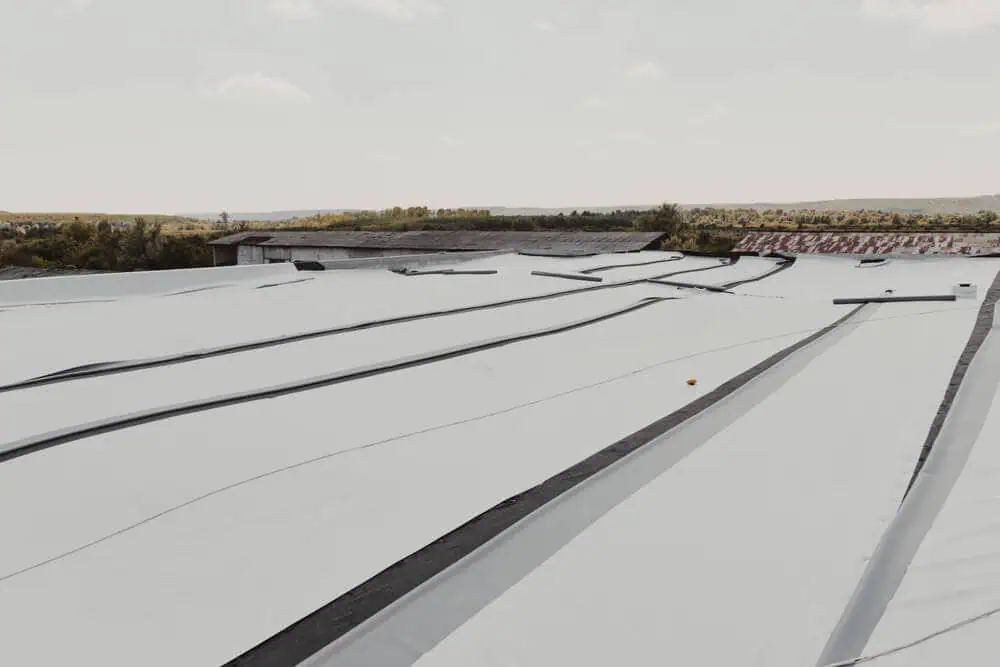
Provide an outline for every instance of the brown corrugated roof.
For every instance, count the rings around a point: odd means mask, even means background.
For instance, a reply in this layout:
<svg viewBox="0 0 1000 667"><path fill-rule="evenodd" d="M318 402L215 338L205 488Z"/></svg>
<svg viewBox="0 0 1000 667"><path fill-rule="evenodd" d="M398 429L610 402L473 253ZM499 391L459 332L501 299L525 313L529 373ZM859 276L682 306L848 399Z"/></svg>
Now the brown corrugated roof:
<svg viewBox="0 0 1000 667"><path fill-rule="evenodd" d="M937 234L915 233L894 233L876 232L870 233L832 232L816 233L782 232L750 232L740 242L734 250L744 252L763 251L763 250L794 253L894 254L937 255L964 254L975 255L1000 252L1000 233L945 233Z"/></svg>
<svg viewBox="0 0 1000 667"><path fill-rule="evenodd" d="M457 251L518 250L549 251L571 253L606 253L636 251L644 249L660 241L666 234L658 232L546 232L436 231L389 232L375 231L327 231L305 232L276 231L272 232L253 231L234 234L209 243L216 246L249 245L269 247L314 247Z"/></svg>

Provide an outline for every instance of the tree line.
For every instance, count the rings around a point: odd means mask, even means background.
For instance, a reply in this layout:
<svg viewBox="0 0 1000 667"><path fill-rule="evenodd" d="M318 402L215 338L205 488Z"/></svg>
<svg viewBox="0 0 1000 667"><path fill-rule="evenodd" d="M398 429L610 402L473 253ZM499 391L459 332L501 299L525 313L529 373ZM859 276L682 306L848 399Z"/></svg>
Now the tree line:
<svg viewBox="0 0 1000 667"><path fill-rule="evenodd" d="M212 251L206 243L230 233L255 229L278 229L294 231L338 230L420 231L455 230L504 231L645 231L665 233L663 247L670 249L724 252L733 248L748 231L898 231L903 232L960 231L973 232L1000 231L1000 216L994 211L983 211L973 215L952 215L866 211L830 211L699 208L684 209L672 203L649 210L586 211L545 215L495 216L484 210L444 209L433 211L426 207L395 208L378 211L327 214L275 223L234 222L225 214L219 224L137 218L124 225L120 219L103 219L98 222L78 218L57 224L38 224L45 216L35 215L30 225L0 227L0 266L8 265L105 271L125 271L212 266Z"/></svg>
<svg viewBox="0 0 1000 667"><path fill-rule="evenodd" d="M201 267L212 266L212 253L206 242L224 235L224 230L214 234L168 235L163 233L162 222L150 223L140 216L124 227L114 226L107 220L92 224L77 221L53 227L38 227L25 230L3 230L0 234L0 266L12 265L45 268L83 269L97 271L125 271Z"/></svg>

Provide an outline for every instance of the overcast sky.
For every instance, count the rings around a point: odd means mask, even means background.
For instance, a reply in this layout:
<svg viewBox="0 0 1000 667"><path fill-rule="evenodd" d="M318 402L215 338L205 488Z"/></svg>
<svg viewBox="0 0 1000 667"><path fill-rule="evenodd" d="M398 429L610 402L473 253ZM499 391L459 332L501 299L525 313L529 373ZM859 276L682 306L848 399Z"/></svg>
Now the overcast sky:
<svg viewBox="0 0 1000 667"><path fill-rule="evenodd" d="M464 206L580 206L824 199L865 196L957 196L1000 192L1000 0L0 0L0 210L154 212L374 207L397 205Z"/></svg>

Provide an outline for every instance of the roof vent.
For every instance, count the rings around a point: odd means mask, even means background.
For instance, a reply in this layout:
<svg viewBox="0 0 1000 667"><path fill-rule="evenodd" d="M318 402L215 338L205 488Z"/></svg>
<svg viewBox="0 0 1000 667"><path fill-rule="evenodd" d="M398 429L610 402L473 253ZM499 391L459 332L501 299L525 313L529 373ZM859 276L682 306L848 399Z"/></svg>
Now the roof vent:
<svg viewBox="0 0 1000 667"><path fill-rule="evenodd" d="M953 288L953 291L957 298L966 299L976 299L978 295L978 289L974 284L968 283L960 283Z"/></svg>

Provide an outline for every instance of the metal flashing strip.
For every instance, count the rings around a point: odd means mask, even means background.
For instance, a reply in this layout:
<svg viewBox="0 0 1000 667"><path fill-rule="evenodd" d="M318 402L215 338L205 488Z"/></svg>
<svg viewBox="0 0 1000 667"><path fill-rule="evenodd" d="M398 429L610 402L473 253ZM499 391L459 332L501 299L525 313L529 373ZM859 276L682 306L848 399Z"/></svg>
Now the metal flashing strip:
<svg viewBox="0 0 1000 667"><path fill-rule="evenodd" d="M949 295L931 295L909 296L896 296L890 297L886 296L872 297L844 298L835 298L832 302L836 305L853 305L869 303L895 303L918 302L950 302L958 300L955 294Z"/></svg>

